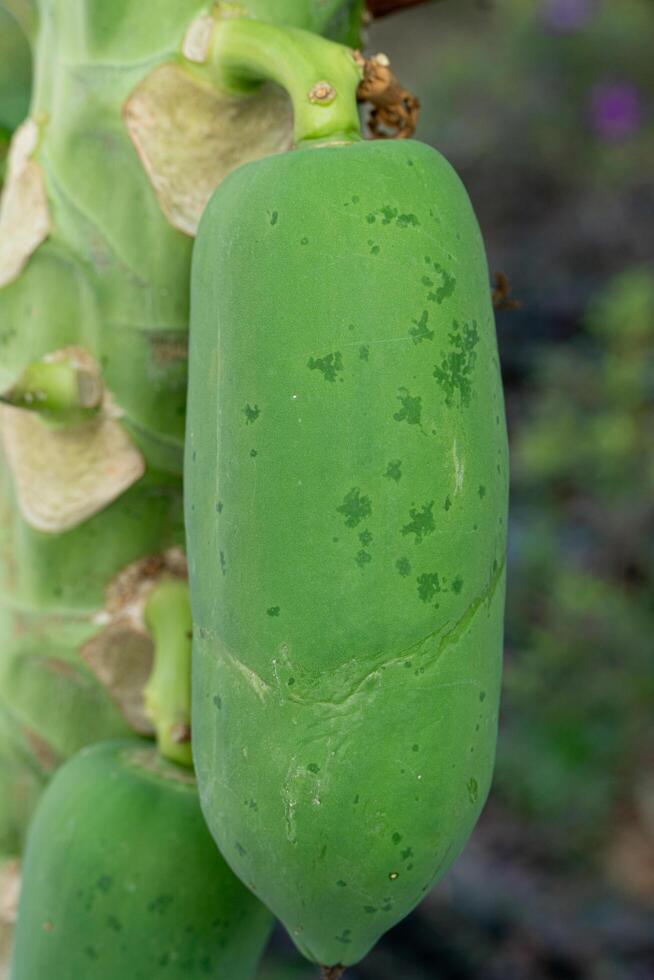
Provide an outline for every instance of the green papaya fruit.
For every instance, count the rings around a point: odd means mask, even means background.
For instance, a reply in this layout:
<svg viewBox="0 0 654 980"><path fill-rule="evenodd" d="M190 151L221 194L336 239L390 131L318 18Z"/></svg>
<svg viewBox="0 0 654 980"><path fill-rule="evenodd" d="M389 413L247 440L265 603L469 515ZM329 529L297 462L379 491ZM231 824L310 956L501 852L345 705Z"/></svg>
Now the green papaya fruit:
<svg viewBox="0 0 654 980"><path fill-rule="evenodd" d="M134 738L98 744L83 750L59 770L42 797L29 832L11 969L11 980L110 980L123 977L138 980L210 977L237 980L252 978L271 927L271 915L242 885L224 863L202 819L193 773L164 759L148 743Z"/></svg>
<svg viewBox="0 0 654 980"><path fill-rule="evenodd" d="M507 497L507 447L501 383L485 252L475 216L460 180L439 153L417 141L310 146L237 169L215 193L203 217L194 253L185 499L194 625L193 705L195 763L205 819L228 862L284 923L302 953L323 965L352 964L415 905L455 859L474 826L489 790L494 757L501 673Z"/></svg>

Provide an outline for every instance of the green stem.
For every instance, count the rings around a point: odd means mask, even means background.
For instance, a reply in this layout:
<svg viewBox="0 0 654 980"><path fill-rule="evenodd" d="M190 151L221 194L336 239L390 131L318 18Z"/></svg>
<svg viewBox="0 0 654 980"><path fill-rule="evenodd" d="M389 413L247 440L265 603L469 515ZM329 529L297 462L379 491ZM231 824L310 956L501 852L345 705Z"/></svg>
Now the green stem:
<svg viewBox="0 0 654 980"><path fill-rule="evenodd" d="M62 353L29 364L12 387L0 395L0 402L39 413L46 420L55 424L73 425L88 419L98 411L102 402L103 388L101 379L94 364L79 361L75 354Z"/></svg>
<svg viewBox="0 0 654 980"><path fill-rule="evenodd" d="M192 766L190 732L192 622L188 584L180 579L166 578L153 587L145 606L145 622L154 642L154 666L144 692L146 714L154 724L160 755L181 765Z"/></svg>
<svg viewBox="0 0 654 980"><path fill-rule="evenodd" d="M316 141L356 141L362 138L355 94L363 73L350 49L303 30L280 27L254 20L239 18L216 21L208 59L204 66L192 65L192 70L199 72L218 88L235 95L245 95L253 92L265 81L273 81L286 90L291 99L294 111L294 136L296 145Z"/></svg>

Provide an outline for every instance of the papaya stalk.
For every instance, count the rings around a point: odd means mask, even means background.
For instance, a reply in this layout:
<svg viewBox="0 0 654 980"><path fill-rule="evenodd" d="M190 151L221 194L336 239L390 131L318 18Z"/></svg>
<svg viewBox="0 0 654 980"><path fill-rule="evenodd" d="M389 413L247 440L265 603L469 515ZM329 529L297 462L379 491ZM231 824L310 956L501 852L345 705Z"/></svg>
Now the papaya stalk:
<svg viewBox="0 0 654 980"><path fill-rule="evenodd" d="M154 642L154 667L144 691L145 711L154 726L159 752L165 758L182 765L192 766L191 745L190 696L192 623L188 586L184 580L170 578L163 580L154 587L145 604L144 618Z"/></svg>

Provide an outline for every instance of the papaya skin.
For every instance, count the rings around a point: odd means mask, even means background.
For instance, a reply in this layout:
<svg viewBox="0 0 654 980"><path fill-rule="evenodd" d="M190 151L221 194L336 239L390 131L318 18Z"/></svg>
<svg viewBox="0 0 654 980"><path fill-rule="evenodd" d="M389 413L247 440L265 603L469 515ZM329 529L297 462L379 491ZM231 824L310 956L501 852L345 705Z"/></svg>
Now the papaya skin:
<svg viewBox="0 0 654 980"><path fill-rule="evenodd" d="M59 980L106 980L124 977L136 980L209 976L226 980L251 980L273 922L268 912L239 882L220 856L202 820L194 778L188 770L162 759L150 745L136 738L103 743L83 750L58 771L42 798L29 832L10 980L41 980L48 975Z"/></svg>
<svg viewBox="0 0 654 980"><path fill-rule="evenodd" d="M501 673L507 497L507 447L501 383L484 247L467 194L449 164L435 151L412 140L302 149L240 168L219 187L205 212L194 252L185 481L185 502L194 626L193 679L194 756L204 816L228 863L283 922L301 952L324 967L352 964L415 906L461 851L487 798L494 760Z"/></svg>

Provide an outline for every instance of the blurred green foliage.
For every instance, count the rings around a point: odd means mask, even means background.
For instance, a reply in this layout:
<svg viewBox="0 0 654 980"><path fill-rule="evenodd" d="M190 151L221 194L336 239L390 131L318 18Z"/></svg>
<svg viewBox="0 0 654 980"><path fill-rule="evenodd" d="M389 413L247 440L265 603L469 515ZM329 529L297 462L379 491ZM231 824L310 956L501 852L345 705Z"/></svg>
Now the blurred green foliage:
<svg viewBox="0 0 654 980"><path fill-rule="evenodd" d="M496 793L536 822L562 857L582 846L590 852L606 841L620 805L630 803L654 747L654 673L652 661L654 624L654 270L634 269L617 276L600 291L584 320L585 332L575 345L560 345L537 352L532 376L514 411L511 568L507 613L508 654L505 687L505 716L498 760Z"/></svg>

